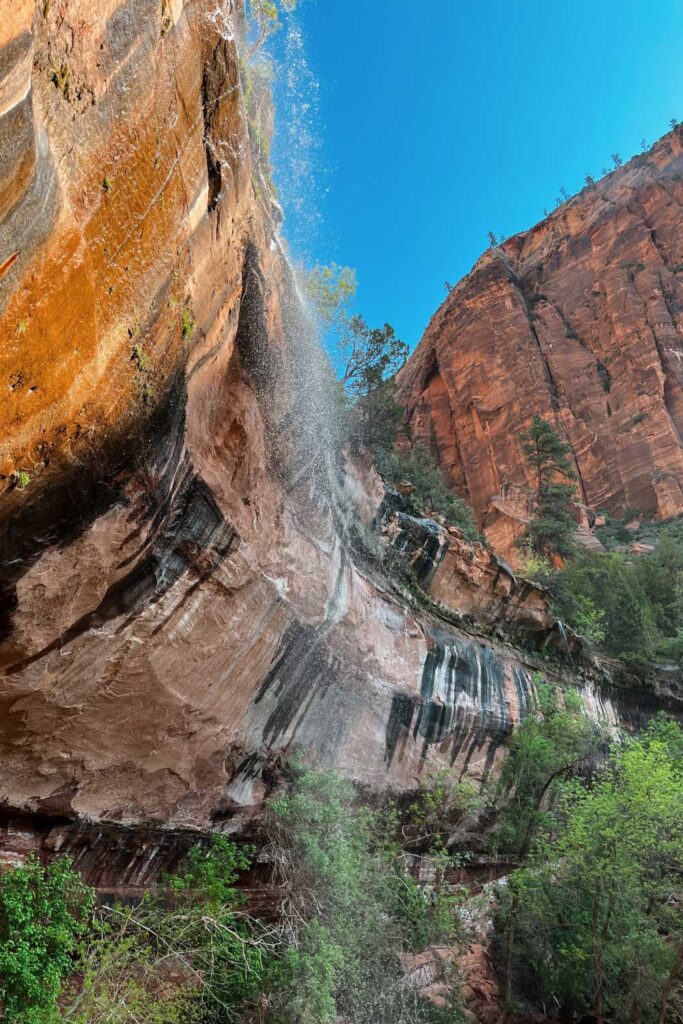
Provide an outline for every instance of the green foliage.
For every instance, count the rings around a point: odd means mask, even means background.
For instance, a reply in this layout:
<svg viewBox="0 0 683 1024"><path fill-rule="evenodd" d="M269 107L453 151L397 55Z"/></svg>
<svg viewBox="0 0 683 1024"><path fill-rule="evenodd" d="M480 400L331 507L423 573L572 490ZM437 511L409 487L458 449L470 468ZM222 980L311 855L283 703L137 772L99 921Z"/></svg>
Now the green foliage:
<svg viewBox="0 0 683 1024"><path fill-rule="evenodd" d="M343 406L343 430L353 449L363 446L374 454L380 472L393 451L393 447L403 422L403 409L395 398L396 386L395 381L391 378L379 382L368 388L366 394L358 394L354 402L341 387L340 402Z"/></svg>
<svg viewBox="0 0 683 1024"><path fill-rule="evenodd" d="M408 346L396 336L394 329L387 323L381 328L370 328L362 317L354 316L344 322L339 344L340 350L344 357L345 367L342 377L342 383L350 395L360 398L377 389L400 369L408 355Z"/></svg>
<svg viewBox="0 0 683 1024"><path fill-rule="evenodd" d="M302 926L296 942L287 947L282 958L275 962L268 980L274 994L271 999L275 1006L273 1021L286 1023L292 1021L302 1024L327 1024L337 1018L335 994L344 964L344 951L332 940L329 929L318 920L313 919Z"/></svg>
<svg viewBox="0 0 683 1024"><path fill-rule="evenodd" d="M407 849L420 851L431 850L445 853L452 845L454 833L462 819L482 809L484 804L483 796L470 778L461 779L459 772L444 767L429 772L423 785L411 800L400 817L402 843Z"/></svg>
<svg viewBox="0 0 683 1024"><path fill-rule="evenodd" d="M570 457L571 449L560 437L552 425L534 414L529 429L521 434L522 449L536 476L536 512L519 543L546 557L553 554L565 557L571 554L576 526L571 513L571 504L574 497L574 486L556 481L557 476L572 477L573 473Z"/></svg>
<svg viewBox="0 0 683 1024"><path fill-rule="evenodd" d="M683 526L678 520L655 529L648 525L649 537L655 544L654 550L637 556L618 548L624 534L629 540L634 536L619 523L612 521L600 533L604 542L616 548L605 553L577 551L561 572L536 572L535 578L552 588L557 614L581 633L600 643L608 653L618 657L680 661L683 657Z"/></svg>
<svg viewBox="0 0 683 1024"><path fill-rule="evenodd" d="M345 402L343 432L352 448L363 446L375 454L392 449L403 420L403 411L395 397L396 386L394 376L405 361L408 351L407 345L396 337L394 329L387 323L381 328L370 328L361 316L343 317L338 334L338 352L344 366L340 383Z"/></svg>
<svg viewBox="0 0 683 1024"><path fill-rule="evenodd" d="M349 312L356 289L356 274L351 268L331 264L327 266L318 265L303 276L303 288L320 320L333 337L336 349L336 363L342 368L339 388L333 389L335 421L338 425L339 442L349 444L352 449L364 448L373 453L379 473L393 486L408 480L416 489L412 501L417 515L429 510L462 529L469 538L477 538L478 534L471 509L447 488L440 469L430 454L421 445L415 445L407 456L399 453L394 448L404 419L403 409L396 400L395 375L407 358L408 346L396 336L394 329L387 323L381 328L370 328L363 318Z"/></svg>
<svg viewBox="0 0 683 1024"><path fill-rule="evenodd" d="M140 344L136 343L133 347L133 350L131 358L138 370L143 373L148 371L150 368L150 363L149 358Z"/></svg>
<svg viewBox="0 0 683 1024"><path fill-rule="evenodd" d="M571 505L576 491L572 485L559 483L546 483L540 489L537 496L536 514L526 527L521 543L529 546L538 553L547 554L554 554L564 557L571 555L574 549L574 537L576 530L576 524L571 512Z"/></svg>
<svg viewBox="0 0 683 1024"><path fill-rule="evenodd" d="M356 270L333 263L327 266L317 265L303 275L303 288L323 324L328 327L338 325L348 318L350 303L355 295L357 287Z"/></svg>
<svg viewBox="0 0 683 1024"><path fill-rule="evenodd" d="M181 331L183 338L188 339L192 336L197 326L196 321L193 316L190 307L186 305L183 308L181 312Z"/></svg>
<svg viewBox="0 0 683 1024"><path fill-rule="evenodd" d="M24 1024L51 1024L59 1019L57 1002L64 980L74 969L81 941L86 933L93 905L93 893L82 883L69 858L58 858L46 869L34 855L30 855L22 866L6 870L0 874L0 1000L6 1021Z"/></svg>
<svg viewBox="0 0 683 1024"><path fill-rule="evenodd" d="M335 419L339 421L340 443L349 443L352 448L365 447L374 453L391 451L403 421L403 411L395 397L395 375L407 358L408 346L396 336L394 329L389 323L380 328L371 328L361 316L351 314L350 307L357 285L355 271L350 268L332 264L328 266L318 265L302 277L303 288L315 312L331 339L335 352L334 361L340 372L340 387L335 393Z"/></svg>
<svg viewBox="0 0 683 1024"><path fill-rule="evenodd" d="M225 837L216 835L210 845L194 847L180 871L166 879L136 906L103 908L93 931L83 963L83 984L76 987L65 1009L65 1018L79 1024L133 1024L140 1019L150 1024L220 1024L239 1019L245 1007L257 1001L268 961L278 945L270 932L247 915L244 895L236 886L239 873L249 866L249 855Z"/></svg>
<svg viewBox="0 0 683 1024"><path fill-rule="evenodd" d="M529 429L520 435L523 453L536 472L537 478L537 491L545 484L552 481L557 474L568 476L574 475L570 459L571 450L568 444L563 442L556 430L546 421L534 414Z"/></svg>
<svg viewBox="0 0 683 1024"><path fill-rule="evenodd" d="M281 913L291 941L289 952L275 965L267 991L276 1022L322 1024L342 1016L354 1024L393 1024L430 1018L411 990L399 984L398 952L453 938L458 928L454 909L457 896L442 880L427 899L407 872L399 844L392 838L396 820L356 804L353 787L331 772L314 771L299 764L291 791L272 802L266 830L273 840L269 854L277 866L278 877L287 894Z"/></svg>
<svg viewBox="0 0 683 1024"><path fill-rule="evenodd" d="M140 907L103 907L95 919L80 967L80 975L61 1001L63 1019L73 1024L187 1024L200 1019L195 1011L201 1006L200 994L201 982L183 954L166 945L162 929L157 929L160 921L141 911ZM158 930L150 932L150 926Z"/></svg>
<svg viewBox="0 0 683 1024"><path fill-rule="evenodd" d="M264 850L284 897L277 923L268 925L249 916L238 876L250 867L251 853L222 836L195 847L178 873L165 878L135 906L101 907L90 923L92 899L71 870L54 865L49 874L35 861L29 862L41 885L53 879L42 901L13 916L8 930L19 938L2 952L6 1019L28 1024L55 1024L62 1019L77 1024L215 1024L252 1020L272 1024L331 1024L342 1016L352 1024L450 1024L459 1010L455 1002L445 1017L422 1002L403 981L397 955L436 942L450 942L459 934L458 891L443 881L449 858L442 850L435 882L427 892L408 873L398 836L400 823L414 832L437 820L440 798L457 799L454 780L439 777L420 803L419 822L413 826L410 811L373 811L358 802L354 787L331 772L316 771L297 764L291 789L272 801L265 829L271 844ZM22 1002L10 1003L7 965L14 967L20 938L34 950L33 958L19 957L18 964L30 963L31 975ZM55 1008L62 979L74 970L77 945L80 952L79 973L59 998L60 1016ZM48 924L54 923L64 943L70 927L74 935L62 949L45 937ZM59 900L71 899L66 925ZM21 873L8 874L15 892ZM473 795L463 786L464 802L469 806ZM24 933L35 917L39 931ZM82 890L89 898L81 904L77 896Z"/></svg>
<svg viewBox="0 0 683 1024"><path fill-rule="evenodd" d="M214 836L210 848L194 847L182 871L167 880L166 886L148 900L143 908L157 921L166 946L191 959L193 971L201 980L199 995L202 1022L220 1024L224 1021L238 1018L244 1005L258 996L269 953L270 945L263 930L246 914L244 894L235 885L240 873L249 867L249 854L224 836Z"/></svg>
<svg viewBox="0 0 683 1024"><path fill-rule="evenodd" d="M30 475L27 471L23 470L19 470L14 474L14 478L15 484L18 489L25 489L29 485L30 481Z"/></svg>
<svg viewBox="0 0 683 1024"><path fill-rule="evenodd" d="M675 895L683 868L683 774L681 770L682 731L675 721L659 716L638 741L626 741L614 751L591 785L575 782L567 786L556 810L552 843L537 847L535 860L513 873L501 894L500 923L508 933L514 915L514 937L511 964L517 998L534 1009L554 1005L562 1018L582 1015L621 1024L636 1020L648 1024L666 1020L669 1010L674 1020L681 1010L681 964L683 960L683 924Z"/></svg>
<svg viewBox="0 0 683 1024"><path fill-rule="evenodd" d="M297 0L249 0L248 13L256 28L258 35L250 51L252 56L259 49L270 35L281 27L279 19L281 11L291 12L295 9Z"/></svg>
<svg viewBox="0 0 683 1024"><path fill-rule="evenodd" d="M427 510L442 517L450 524L458 527L471 539L478 539L478 533L471 508L466 502L452 493L447 487L439 466L428 451L419 444L415 444L407 454L399 453L384 442L383 431L379 430L374 447L378 470L385 480L395 486L403 482L410 483L416 490L409 500L414 506L417 514L422 514Z"/></svg>
<svg viewBox="0 0 683 1024"><path fill-rule="evenodd" d="M595 754L602 740L597 727L586 716L578 693L572 689L561 693L538 677L535 681L536 706L512 735L508 744L508 753L496 784L496 801L500 807L493 844L501 851L524 859L538 838L548 826L550 809L563 782L571 775L579 773Z"/></svg>

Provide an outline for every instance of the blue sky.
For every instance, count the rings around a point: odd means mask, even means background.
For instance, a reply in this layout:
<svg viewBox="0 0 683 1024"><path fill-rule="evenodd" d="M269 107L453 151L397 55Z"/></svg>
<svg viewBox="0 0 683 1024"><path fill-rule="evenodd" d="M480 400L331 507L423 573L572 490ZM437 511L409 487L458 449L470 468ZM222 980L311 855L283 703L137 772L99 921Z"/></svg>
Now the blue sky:
<svg viewBox="0 0 683 1024"><path fill-rule="evenodd" d="M683 119L683 0L489 0L300 0L295 23L302 35L306 58L303 62L296 35L283 30L273 45L280 60L278 131L273 157L286 215L285 231L295 256L322 263L334 261L358 269L357 308L373 326L389 320L412 348L445 295L444 281L457 282L485 249L488 229L507 236L534 224L554 202L561 186L576 192L588 171L597 178L616 150L626 159L668 130L670 118Z"/></svg>

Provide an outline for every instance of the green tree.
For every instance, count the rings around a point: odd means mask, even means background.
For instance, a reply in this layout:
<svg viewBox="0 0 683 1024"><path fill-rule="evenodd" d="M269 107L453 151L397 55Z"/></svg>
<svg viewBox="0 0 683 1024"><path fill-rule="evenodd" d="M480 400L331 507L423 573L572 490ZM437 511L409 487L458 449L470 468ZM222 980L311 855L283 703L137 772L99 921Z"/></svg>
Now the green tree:
<svg viewBox="0 0 683 1024"><path fill-rule="evenodd" d="M349 404L346 399L346 434L354 448L361 445L371 451L379 463L384 454L392 451L403 422L403 409L396 399L396 384L393 378L371 381L366 378L366 391L357 394L355 402Z"/></svg>
<svg viewBox="0 0 683 1024"><path fill-rule="evenodd" d="M571 513L571 504L575 493L574 486L556 481L558 476L570 477L574 475L570 458L571 450L550 423L534 414L529 428L520 435L523 452L536 477L536 509L534 518L530 521L520 541L520 545L530 547L539 554L546 556L555 554L565 557L572 553L576 525Z"/></svg>
<svg viewBox="0 0 683 1024"><path fill-rule="evenodd" d="M262 46L270 35L280 28L279 18L281 10L291 12L296 8L297 0L249 0L249 14L255 25L258 33L250 51L250 56L254 55Z"/></svg>
<svg viewBox="0 0 683 1024"><path fill-rule="evenodd" d="M555 689L537 678L536 682L537 706L511 737L506 758L496 785L495 800L500 808L493 840L498 849L522 864L527 859L534 846L548 830L552 821L552 808L566 779L582 771L595 754L602 740L599 732L586 716L578 692L570 690L561 695ZM525 877L513 875L508 889L509 899L506 916L504 946L504 1012L506 1016L512 1008L513 962L519 914L523 905Z"/></svg>
<svg viewBox="0 0 683 1024"><path fill-rule="evenodd" d="M420 948L432 941L449 941L457 934L456 895L444 882L435 886L431 899L426 900L404 865L401 849L392 835L397 822L358 805L353 787L332 772L318 771L298 764L291 791L273 800L265 829L271 841L267 852L283 894L280 923L289 939L288 953L274 965L266 990L276 1022L324 1024L342 1017L356 1024L397 1024L433 1020L431 1012L401 980L397 957L401 950Z"/></svg>
<svg viewBox="0 0 683 1024"><path fill-rule="evenodd" d="M675 634L683 622L683 546L673 529L665 530L661 533L654 550L645 556L634 561L634 573L645 596L652 609L652 613L655 624L662 634L670 636Z"/></svg>
<svg viewBox="0 0 683 1024"><path fill-rule="evenodd" d="M6 1021L22 1024L51 1024L59 1019L57 1003L65 978L74 970L81 944L89 928L94 899L93 891L84 885L68 857L59 857L47 868L33 855L28 856L24 865L3 871L0 875L0 1000Z"/></svg>
<svg viewBox="0 0 683 1024"><path fill-rule="evenodd" d="M403 411L395 397L395 376L407 358L408 346L397 337L393 327L385 323L383 327L371 328L361 316L351 314L350 308L356 289L355 270L334 263L328 266L318 265L303 276L303 288L319 319L331 338L335 362L340 378L339 388L335 394L335 418L341 421L340 438L355 446L362 445L375 452L392 449L403 419Z"/></svg>
<svg viewBox="0 0 683 1024"><path fill-rule="evenodd" d="M506 919L514 892L516 899L516 932L513 961L516 992L533 1006L555 1005L563 1016L586 1014L601 1024L607 1019L619 1024L636 1021L645 1024L663 1023L676 1004L680 1011L683 928L675 895L683 868L683 777L680 760L682 738L679 725L659 718L639 741L627 741L615 750L590 786L577 781L566 787L553 830L548 830L546 842L537 844L533 861L513 874L508 892L501 893Z"/></svg>
<svg viewBox="0 0 683 1024"><path fill-rule="evenodd" d="M357 285L356 271L352 268L333 263L329 265L317 265L303 274L302 281L304 290L316 313L326 328L335 327L340 328L350 315L350 304L356 293Z"/></svg>
<svg viewBox="0 0 683 1024"><path fill-rule="evenodd" d="M550 585L554 591L556 611L561 618L580 629L581 616L588 602L589 608L601 610L601 629L604 634L603 645L608 652L618 657L631 657L648 658L653 656L657 633L652 611L636 566L620 553L575 552L571 560L560 573L555 574Z"/></svg>
<svg viewBox="0 0 683 1024"><path fill-rule="evenodd" d="M523 453L536 474L536 488L537 494L558 475L569 477L573 476L573 469L571 461L571 448L560 436L553 426L538 415L534 415L529 428L520 435Z"/></svg>
<svg viewBox="0 0 683 1024"><path fill-rule="evenodd" d="M354 397L364 397L378 389L402 367L408 355L408 346L396 336L394 328L387 323L381 328L370 328L362 317L355 316L346 320L340 341L340 349L344 357L344 367L341 379L343 386Z"/></svg>

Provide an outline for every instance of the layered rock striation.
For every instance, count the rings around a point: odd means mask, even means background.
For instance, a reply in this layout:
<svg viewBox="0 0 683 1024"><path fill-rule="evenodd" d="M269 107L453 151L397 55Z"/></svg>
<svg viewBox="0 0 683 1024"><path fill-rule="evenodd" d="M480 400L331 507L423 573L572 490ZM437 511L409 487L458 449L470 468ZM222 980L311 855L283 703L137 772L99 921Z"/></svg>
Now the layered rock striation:
<svg viewBox="0 0 683 1024"><path fill-rule="evenodd" d="M412 435L434 453L454 490L469 501L497 549L508 556L524 523L532 480L518 437L536 413L554 424L572 447L579 502L591 510L607 509L617 514L630 507L665 518L683 511L683 320L683 252L681 214L683 195L683 133L679 127L649 150L584 190L540 223L487 251L445 300L399 378L399 397L405 406Z"/></svg>
<svg viewBox="0 0 683 1024"><path fill-rule="evenodd" d="M276 232L279 216L254 141L237 48L242 9L213 0L54 0L14 5L0 52L0 318L5 399L0 408L0 794L4 824L0 844L6 851L71 849L100 885L116 887L123 876L144 887L153 865L169 866L194 830L247 828L298 746L373 788L414 787L430 765L450 763L480 779L492 770L501 742L526 712L533 694L533 662L479 628L510 622L543 632L543 597L520 590L511 573L480 548L451 535L428 586L433 598L426 602L385 573L376 535L383 488L325 446L327 403L319 352ZM592 713L615 725L621 713L607 691L586 681L583 694Z"/></svg>
<svg viewBox="0 0 683 1024"><path fill-rule="evenodd" d="M345 519L355 496L343 493L318 429L325 398L314 383L315 345L276 233L278 215L253 152L236 43L242 12L227 4L108 0L103 4L53 2L18 5L2 55L2 157L6 167L0 235L3 401L0 508L2 577L0 792L8 816L31 813L40 821L92 821L206 828L248 815L277 780L279 763L297 743L371 785L412 785L426 763L443 755L486 770L495 752L488 741L505 735L525 710L531 682L512 655L437 624L354 556Z"/></svg>

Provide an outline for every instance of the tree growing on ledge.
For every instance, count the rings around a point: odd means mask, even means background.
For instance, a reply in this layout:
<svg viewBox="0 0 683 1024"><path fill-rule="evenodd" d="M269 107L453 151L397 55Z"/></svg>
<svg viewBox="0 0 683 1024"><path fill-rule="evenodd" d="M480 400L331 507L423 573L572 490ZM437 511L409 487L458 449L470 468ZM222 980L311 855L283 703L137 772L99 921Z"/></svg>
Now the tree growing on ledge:
<svg viewBox="0 0 683 1024"><path fill-rule="evenodd" d="M254 55L260 48L268 37L280 27L279 16L281 8L288 12L292 11L296 6L297 0L250 0L249 13L255 24L258 31L258 37L251 47L250 56Z"/></svg>
<svg viewBox="0 0 683 1024"><path fill-rule="evenodd" d="M536 476L536 514L529 523L520 541L522 545L545 557L556 555L566 557L573 552L576 526L570 509L576 491L572 484L557 481L558 476L568 479L574 476L570 459L571 449L548 422L535 414L529 428L520 435L523 451Z"/></svg>

